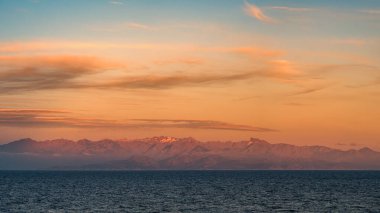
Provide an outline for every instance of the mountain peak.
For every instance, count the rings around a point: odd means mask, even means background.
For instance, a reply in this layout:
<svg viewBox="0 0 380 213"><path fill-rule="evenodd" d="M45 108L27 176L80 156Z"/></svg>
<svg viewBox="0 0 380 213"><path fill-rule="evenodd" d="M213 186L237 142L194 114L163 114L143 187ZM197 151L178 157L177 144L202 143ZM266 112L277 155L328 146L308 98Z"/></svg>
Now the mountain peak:
<svg viewBox="0 0 380 213"><path fill-rule="evenodd" d="M22 138L24 139L17 140L11 143L31 143L38 142L30 138Z"/></svg>
<svg viewBox="0 0 380 213"><path fill-rule="evenodd" d="M360 149L357 151L364 153L377 153L375 151L367 147L365 147Z"/></svg>
<svg viewBox="0 0 380 213"><path fill-rule="evenodd" d="M152 140L162 143L172 143L178 141L178 138L166 136L158 136L160 137L155 137L151 138Z"/></svg>
<svg viewBox="0 0 380 213"><path fill-rule="evenodd" d="M259 139L255 138L250 138L249 143L249 145L253 144L258 145L271 145L270 143L264 140Z"/></svg>

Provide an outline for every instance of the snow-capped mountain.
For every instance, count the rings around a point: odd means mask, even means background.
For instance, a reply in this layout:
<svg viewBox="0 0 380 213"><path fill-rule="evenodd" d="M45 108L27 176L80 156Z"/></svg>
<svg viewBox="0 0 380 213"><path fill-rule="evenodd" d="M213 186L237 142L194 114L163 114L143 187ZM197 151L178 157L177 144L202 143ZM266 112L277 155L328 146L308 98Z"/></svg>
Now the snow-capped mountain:
<svg viewBox="0 0 380 213"><path fill-rule="evenodd" d="M30 139L23 139L6 144L0 146L0 169L124 169L232 169L380 169L380 153L367 148L355 150L344 151L321 146L297 146L286 144L272 144L262 140L253 138L249 140L237 142L202 142L190 137L184 138L165 137L161 136L149 138L129 140L125 139L119 140L108 140L92 141L85 139L74 141L62 139L42 141L37 141Z"/></svg>

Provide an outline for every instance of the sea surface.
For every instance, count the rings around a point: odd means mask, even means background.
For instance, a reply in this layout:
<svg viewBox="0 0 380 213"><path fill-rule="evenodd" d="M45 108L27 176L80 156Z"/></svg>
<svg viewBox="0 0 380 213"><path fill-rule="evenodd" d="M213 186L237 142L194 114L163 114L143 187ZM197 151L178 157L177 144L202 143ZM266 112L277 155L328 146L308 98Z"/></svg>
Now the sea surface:
<svg viewBox="0 0 380 213"><path fill-rule="evenodd" d="M380 172L370 171L0 171L0 212L380 212Z"/></svg>

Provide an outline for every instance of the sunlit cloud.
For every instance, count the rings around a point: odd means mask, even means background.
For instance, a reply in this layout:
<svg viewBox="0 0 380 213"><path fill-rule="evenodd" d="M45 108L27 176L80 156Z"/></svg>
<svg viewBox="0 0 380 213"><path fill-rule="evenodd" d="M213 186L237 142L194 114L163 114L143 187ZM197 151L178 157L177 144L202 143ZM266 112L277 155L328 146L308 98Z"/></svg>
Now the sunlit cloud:
<svg viewBox="0 0 380 213"><path fill-rule="evenodd" d="M296 64L290 61L286 60L274 60L269 62L269 67L266 72L266 76L279 79L288 80L293 80L302 76L303 76L303 72L298 69Z"/></svg>
<svg viewBox="0 0 380 213"><path fill-rule="evenodd" d="M244 125L233 124L224 122L209 120L186 120L164 119L135 119L122 121L87 118L73 117L69 112L57 110L29 109L8 109L0 108L0 126L21 127L52 127L87 128L176 128L199 129L227 130L236 131L268 132L274 132L274 129Z"/></svg>
<svg viewBox="0 0 380 213"><path fill-rule="evenodd" d="M223 83L245 80L249 79L255 76L255 72L245 72L247 73L227 74L206 74L188 75L182 74L160 75L130 76L115 80L108 83L93 85L87 85L88 87L101 88L113 88L136 89L166 89L175 87L194 86L204 86Z"/></svg>
<svg viewBox="0 0 380 213"><path fill-rule="evenodd" d="M253 58L270 58L282 56L286 55L286 51L281 49L275 49L259 45L233 46L218 46L196 45L189 43L175 44L175 45L168 43L125 43L103 42L58 40L49 40L41 41L24 41L4 42L0 42L0 57L18 54L24 55L33 53L52 54L54 53L61 54L61 52L75 52L88 54L86 53L88 52L112 50L119 51L131 51L135 50L148 51L154 51L177 52L183 52L184 56L177 56L174 58L156 60L157 64L168 64L172 63L193 64L198 64L206 62L202 58L191 56L191 54L205 53L206 54L228 54L232 53L247 56Z"/></svg>
<svg viewBox="0 0 380 213"><path fill-rule="evenodd" d="M70 56L65 55L61 56L43 56L27 57L5 56L0 56L0 92L11 92L22 91L39 90L61 88L65 88L70 84L72 88L72 80L81 76L96 73L110 69L117 65L103 60L96 57L86 56Z"/></svg>
<svg viewBox="0 0 380 213"><path fill-rule="evenodd" d="M230 71L202 72L203 68L199 68L198 72L184 72L179 71L166 73L157 73L146 71L141 73L135 72L126 64L117 63L97 57L89 56L72 56L68 55L46 56L0 56L0 91L4 94L18 94L28 92L47 90L59 90L84 89L117 90L121 89L130 90L137 90L141 89L158 90L191 87L208 87L222 85L227 83L231 84L256 79L264 79L270 81L284 83L305 88L301 91L296 91L294 95L308 94L320 90L314 86L328 81L323 79L333 71L346 70L344 71L367 70L371 76L351 85L349 81L345 81L348 86L374 85L370 77L375 75L379 68L375 66L356 64L338 64L305 66L288 60L272 58L280 56L281 52L263 50L252 48L238 48L229 50L235 53L242 54L254 58L267 57L268 60L259 61L260 66L254 69L242 68ZM157 65L183 64L191 66L204 64L203 59L190 57L152 62Z"/></svg>
<svg viewBox="0 0 380 213"><path fill-rule="evenodd" d="M5 54L44 53L60 52L65 51L81 51L94 50L98 51L105 50L148 50L159 50L163 51L176 50L192 51L199 50L211 50L210 48L199 46L189 43L182 43L174 45L169 43L151 43L147 42L143 43L129 43L94 41L85 41L81 40L77 41L63 40L37 40L35 41L22 41L4 42L0 42L0 53Z"/></svg>
<svg viewBox="0 0 380 213"><path fill-rule="evenodd" d="M18 42L17 41L13 42L0 42L0 53L19 53L44 51L67 50L71 50L92 49L103 49L116 47L116 45L106 43L96 42L68 41L22 41Z"/></svg>
<svg viewBox="0 0 380 213"><path fill-rule="evenodd" d="M243 131L266 132L273 132L277 130L266 128L258 127L254 127L247 125L240 125L222 122L218 121L204 120L181 120L159 119L135 119L134 121L142 122L141 126L142 125L146 125L149 127L155 127L155 126L159 127L164 126L178 128L184 128L203 129L207 129L228 130Z"/></svg>
<svg viewBox="0 0 380 213"><path fill-rule="evenodd" d="M135 49L145 49L149 50L154 49L160 49L165 50L175 48L171 45L167 44L143 43L124 43L102 42L79 41L57 40L45 41L30 41L0 42L0 53L18 53L35 52L58 51L68 51L91 50L97 50L120 49L132 50ZM189 47L189 45L184 45L184 47L179 45L179 48Z"/></svg>
<svg viewBox="0 0 380 213"><path fill-rule="evenodd" d="M244 9L246 13L250 16L254 17L260 21L267 23L274 23L275 21L274 19L266 15L260 8L255 5L250 3L247 1L245 1L245 5Z"/></svg>
<svg viewBox="0 0 380 213"><path fill-rule="evenodd" d="M111 63L95 57L81 56L48 56L44 57L40 56L32 57L0 56L1 71L0 76L0 91L6 93L54 89L84 89L88 88L99 89L164 89L176 87L191 86L204 86L249 79L255 76L254 72L225 73L207 74L200 73L198 74L190 74L174 73L169 75L159 74L130 75L126 76L120 75L110 79L95 82L91 81L86 81L86 77L99 73L103 73L114 69L125 70L125 66ZM82 77L82 81L77 80Z"/></svg>

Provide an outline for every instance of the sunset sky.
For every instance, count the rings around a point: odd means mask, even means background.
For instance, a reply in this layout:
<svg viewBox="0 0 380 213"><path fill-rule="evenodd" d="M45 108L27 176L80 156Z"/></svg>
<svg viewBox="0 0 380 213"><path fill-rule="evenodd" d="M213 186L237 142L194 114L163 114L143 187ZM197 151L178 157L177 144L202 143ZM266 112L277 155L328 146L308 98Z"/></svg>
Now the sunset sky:
<svg viewBox="0 0 380 213"><path fill-rule="evenodd" d="M41 140L58 138L77 139L85 138L100 139L140 138L161 135L180 137L191 136L200 140L240 140L252 137L265 139L273 143L286 143L298 145L321 145L343 149L359 148L366 146L380 151L380 0L303 0L197 0L62 0L0 0L0 143L27 137Z"/></svg>

